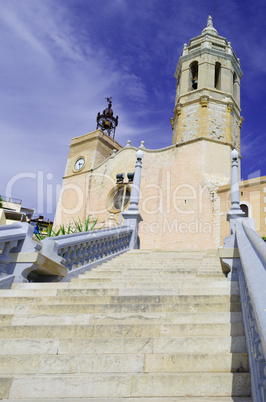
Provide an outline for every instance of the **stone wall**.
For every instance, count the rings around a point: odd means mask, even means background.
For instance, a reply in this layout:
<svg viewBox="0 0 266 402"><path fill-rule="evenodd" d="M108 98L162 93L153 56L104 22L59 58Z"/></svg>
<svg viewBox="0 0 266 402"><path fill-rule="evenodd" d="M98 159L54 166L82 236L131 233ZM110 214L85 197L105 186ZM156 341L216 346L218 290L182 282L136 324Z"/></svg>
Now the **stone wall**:
<svg viewBox="0 0 266 402"><path fill-rule="evenodd" d="M256 230L260 236L266 236L266 176L260 177L240 182L240 205L242 204L246 205L249 211L249 217L253 218L255 222L255 226ZM220 241L221 246L223 243L223 238L229 235L229 224L226 219L226 213L230 210L231 200L231 189L229 185L219 187L218 193L220 200L221 215L220 222L221 226Z"/></svg>
<svg viewBox="0 0 266 402"><path fill-rule="evenodd" d="M143 219L139 231L141 243L141 248L150 249L196 249L217 248L220 242L220 200L217 194L217 185L228 183L230 176L230 146L226 146L215 141L199 139L187 144L182 144L156 151L152 151L143 149L144 153L141 184L140 203L139 207ZM70 179L65 179L56 216L55 225L68 222L79 217L83 219L90 214L98 217L100 222L106 222L111 213L108 202L108 196L113 190L116 185L116 173L134 173L136 159L135 155L136 149L132 147L126 147L110 157L96 168L89 172L80 173ZM120 214L118 210L114 215L118 224L120 218Z"/></svg>

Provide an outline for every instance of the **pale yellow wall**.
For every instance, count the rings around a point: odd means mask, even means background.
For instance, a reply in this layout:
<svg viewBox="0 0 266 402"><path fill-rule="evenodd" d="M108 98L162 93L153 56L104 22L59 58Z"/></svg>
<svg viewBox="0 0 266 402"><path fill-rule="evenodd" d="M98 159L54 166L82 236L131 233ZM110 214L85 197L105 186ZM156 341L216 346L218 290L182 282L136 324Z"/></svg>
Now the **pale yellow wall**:
<svg viewBox="0 0 266 402"><path fill-rule="evenodd" d="M266 236L266 176L248 180L240 182L240 203L242 202L246 203L251 206L251 213L250 217L254 218L255 223L255 227L260 236ZM225 186L221 186L218 191L219 196L221 205L221 225L220 244L223 245L223 238L229 235L229 224L226 220L226 215L230 208L231 202L231 198L230 185Z"/></svg>
<svg viewBox="0 0 266 402"><path fill-rule="evenodd" d="M143 221L140 225L141 248L161 248L165 249L178 248L214 248L218 246L220 241L220 201L217 195L217 185L227 184L230 176L230 165L229 161L231 148L212 141L199 140L188 144L166 148L162 150L154 151L144 150L144 154L141 184L140 205L139 206ZM116 173L133 173L135 169L135 148L126 147L100 165L91 172L85 172L64 180L64 184L61 195L54 225L61 223L68 223L79 216L82 220L91 213L101 222L105 222L110 215L107 209L107 197L109 193L116 184ZM119 223L119 212L114 217Z"/></svg>
<svg viewBox="0 0 266 402"><path fill-rule="evenodd" d="M70 148L64 177L68 176L75 175L74 165L76 161L79 157L85 157L85 164L82 171L87 171L96 166L97 166L112 154L114 150L118 150L122 148L116 141L106 135L100 130L97 130L93 132L79 137L73 138L70 145Z"/></svg>

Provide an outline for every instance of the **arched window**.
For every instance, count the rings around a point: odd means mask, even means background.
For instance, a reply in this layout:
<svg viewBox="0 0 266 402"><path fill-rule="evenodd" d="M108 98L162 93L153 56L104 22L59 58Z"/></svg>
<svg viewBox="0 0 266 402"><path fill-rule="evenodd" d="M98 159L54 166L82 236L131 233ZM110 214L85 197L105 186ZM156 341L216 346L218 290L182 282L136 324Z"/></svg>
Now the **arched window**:
<svg viewBox="0 0 266 402"><path fill-rule="evenodd" d="M243 217L251 217L251 207L250 203L249 203L245 201L241 201L239 205L240 205L241 210L245 213L245 216Z"/></svg>
<svg viewBox="0 0 266 402"><path fill-rule="evenodd" d="M221 63L217 62L215 64L215 73L214 88L220 90L221 90Z"/></svg>
<svg viewBox="0 0 266 402"><path fill-rule="evenodd" d="M199 62L195 61L190 64L190 86L189 90L196 90L198 87L198 63Z"/></svg>

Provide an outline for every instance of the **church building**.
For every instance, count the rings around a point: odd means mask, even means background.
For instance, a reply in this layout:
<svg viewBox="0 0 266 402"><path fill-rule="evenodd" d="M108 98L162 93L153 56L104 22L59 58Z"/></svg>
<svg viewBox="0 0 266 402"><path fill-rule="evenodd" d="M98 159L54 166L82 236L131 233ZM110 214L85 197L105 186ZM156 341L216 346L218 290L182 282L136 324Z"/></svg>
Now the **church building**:
<svg viewBox="0 0 266 402"><path fill-rule="evenodd" d="M240 132L242 121L240 105L240 82L242 75L239 60L235 54L229 41L218 34L209 16L206 29L184 46L175 73L177 82L174 115L171 121L173 131L172 144L165 148L154 150L146 149L142 142L141 147L144 154L141 181L141 188L139 209L143 220L139 225L140 247L144 249L214 249L222 245L222 239L229 234L229 224L226 219L226 215L230 208L231 150L236 149L241 156L240 143ZM122 211L128 208L136 159L136 148L131 146L130 140L124 148L113 138L118 119L113 116L111 99L107 99L109 103L103 114L98 114L96 131L72 139L54 223L55 227L72 224L73 219L84 221L88 215L94 215L103 227L123 225ZM240 183L240 205L246 215L254 218L257 232L262 236L266 236L266 176Z"/></svg>

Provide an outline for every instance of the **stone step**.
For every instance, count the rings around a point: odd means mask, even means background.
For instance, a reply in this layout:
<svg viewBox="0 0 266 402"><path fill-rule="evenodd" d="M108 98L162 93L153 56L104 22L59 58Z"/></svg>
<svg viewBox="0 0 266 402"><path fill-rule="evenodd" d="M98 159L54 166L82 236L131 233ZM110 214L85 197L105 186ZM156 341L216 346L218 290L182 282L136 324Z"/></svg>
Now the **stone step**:
<svg viewBox="0 0 266 402"><path fill-rule="evenodd" d="M198 264L187 264L186 263L179 265L172 264L162 265L163 264L154 265L148 264L139 266L135 265L128 264L124 265L123 264L119 265L113 265L107 266L103 268L97 267L91 271L86 272L116 272L118 273L125 270L128 272L146 272L148 273L153 272L157 273L161 272L170 273L181 274L185 275L190 273L194 274L207 271L211 273L218 274L224 278L221 267L220 265L215 267L211 263L211 265L204 264L201 266Z"/></svg>
<svg viewBox="0 0 266 402"><path fill-rule="evenodd" d="M34 314L0 315L0 326L14 325L90 325L99 325L129 324L133 325L138 324L214 324L239 323L242 322L242 312L226 312L194 313L187 313L185 314L172 312L150 313L143 312L139 313L110 313L100 314L96 313L82 314L58 314L54 315L50 314Z"/></svg>
<svg viewBox="0 0 266 402"><path fill-rule="evenodd" d="M14 298L37 297L42 298L52 296L64 296L62 297L78 295L83 296L146 296L172 296L177 295L190 296L211 295L215 296L230 295L239 295L239 287L203 287L195 286L191 285L191 287L183 286L185 287L179 286L179 287L168 285L168 287L164 286L160 287L149 284L144 287L140 284L133 287L128 284L120 287L113 285L109 285L105 284L96 286L80 282L74 284L70 283L68 288L51 290L47 289L23 289L7 290L4 295L0 292L1 305L3 298Z"/></svg>
<svg viewBox="0 0 266 402"><path fill-rule="evenodd" d="M218 294L220 291L222 295L223 294L237 293L239 289L238 286L228 286L228 284L223 282L219 285L216 285L216 281L212 286L205 286L204 283L200 284L182 283L183 282L175 283L173 281L169 282L147 283L142 281L138 282L115 282L93 283L84 280L84 281L71 282L67 288L62 288L57 290L58 295L65 293L69 290L76 290L79 292L80 289L85 289L85 291L95 294L99 293L99 291L105 291L106 295L110 289L110 294L115 294L119 293L128 289L147 289L147 291L153 290L153 293L157 291L161 292L163 289L166 293L167 290L177 292L182 291L182 293L186 292L186 291L190 294L194 292L203 292L203 294L207 294L208 290L210 294ZM42 289L39 289L39 295L42 295ZM20 292L17 289L16 292Z"/></svg>
<svg viewBox="0 0 266 402"><path fill-rule="evenodd" d="M136 397L153 397L156 383L156 397L180 397L193 396L197 397L211 395L216 397L233 396L250 396L250 375L247 373L177 373L147 374L110 374L56 375L51 376L45 375L28 376L23 375L12 377L4 376L0 378L1 388L1 398L21 399L24 398L33 399L44 398L45 395L51 398L90 398L95 397L99 398L103 397L107 398Z"/></svg>
<svg viewBox="0 0 266 402"><path fill-rule="evenodd" d="M189 354L185 353L177 354L148 354L140 353L136 354L120 353L115 354L111 353L84 354L69 354L59 355L33 354L29 355L25 358L24 354L15 355L15 354L0 355L0 375L33 374L69 374L98 373L171 373L224 372L248 372L248 357L246 353L210 354Z"/></svg>
<svg viewBox="0 0 266 402"><path fill-rule="evenodd" d="M58 288L50 289L29 289L25 288L21 289L15 289L1 290L0 295L0 300L2 304L2 298L9 297L21 298L28 297L38 297L40 298L52 296L56 296L61 291L66 291L73 292L76 288L77 293L82 291L89 295L107 295L111 296L114 295L118 295L120 289L113 287L114 288L109 288L103 285L102 288L94 288L92 285L90 289L85 285L81 285L80 291L78 285L73 289L69 289L70 283L66 284L62 283L64 286Z"/></svg>
<svg viewBox="0 0 266 402"><path fill-rule="evenodd" d="M159 288L163 287L167 288L171 287L180 288L222 288L235 289L239 287L238 282L234 281L230 282L225 280L206 282L206 280L201 278L195 278L191 283L191 279L181 280L174 278L173 279L164 277L163 278L155 277L150 279L140 277L140 278L131 277L115 278L109 278L99 279L93 278L93 280L89 277L80 276L80 277L72 279L72 282L52 283L18 283L14 285L11 291L3 293L3 295L8 295L12 291L16 294L20 294L19 291L22 290L31 291L34 295L34 291L40 290L60 290L78 288L85 285L87 289L96 289L101 288L106 289L130 287L146 287L150 286Z"/></svg>
<svg viewBox="0 0 266 402"><path fill-rule="evenodd" d="M157 313L164 312L194 313L213 312L241 312L241 304L239 303L197 303L189 303L185 304L179 303L173 304L101 304L94 304L90 305L86 304L58 305L59 304L32 305L26 311L33 313L66 314L65 313L73 314L76 313L111 313L109 312L117 313L128 312L126 313L159 312ZM1 312L1 305L0 310Z"/></svg>
<svg viewBox="0 0 266 402"><path fill-rule="evenodd" d="M111 261L101 265L101 267L110 266L121 266L122 264L131 266L137 266L135 267L144 266L160 266L158 265L165 266L179 266L183 265L184 267L192 265L201 267L205 265L209 266L212 265L215 267L220 266L220 259L217 257L211 257L207 258L185 256L181 257L177 256L172 258L165 256L165 258L154 257L144 258L142 257L140 262L140 259L135 257L128 254L127 259L126 257L122 258L115 259Z"/></svg>
<svg viewBox="0 0 266 402"><path fill-rule="evenodd" d="M49 399L43 398L35 398L35 400L47 401L49 400L53 402L80 402L78 401L87 402L187 402L247 402L252 402L252 398L248 397L196 397L196 398L189 396L185 397L168 397L164 397L156 398L158 397L144 398L141 397L139 398L130 397L122 398L64 398L63 400L60 398L47 398ZM2 402L17 402L18 399L2 399ZM27 399L23 398L22 400L20 397L19 402L32 402L34 399Z"/></svg>
<svg viewBox="0 0 266 402"><path fill-rule="evenodd" d="M149 296L156 295L158 296L169 295L167 296L176 295L198 296L203 295L239 295L239 288L233 289L222 289L216 290L218 289L195 288L179 289L171 288L167 289L163 288L164 289L157 289L153 287L148 288L137 288L119 289L118 295L123 296L140 296L144 295Z"/></svg>
<svg viewBox="0 0 266 402"><path fill-rule="evenodd" d="M36 294L32 296L28 295L26 297L24 292L20 297L2 297L0 305L1 307L17 305L23 307L26 305L39 305L52 304L56 305L67 304L143 304L172 304L179 303L183 304L187 303L190 305L201 303L221 303L226 304L240 302L239 294L227 295L167 295L129 295L125 296L113 295L88 295L85 289L85 295L82 289L74 294L73 289L70 295L60 295L56 297L42 297L40 294L37 298Z"/></svg>
<svg viewBox="0 0 266 402"><path fill-rule="evenodd" d="M145 338L150 337L183 337L197 337L244 336L243 323L223 324L135 324L123 324L106 325L102 324L86 325L78 325L70 323L63 325L18 325L4 326L0 327L0 339L21 338L27 338L31 339L38 338L60 338L65 339L70 338L97 337L101 338L110 337L115 337L119 338L128 337L141 337Z"/></svg>
<svg viewBox="0 0 266 402"><path fill-rule="evenodd" d="M100 286L97 288L86 284L82 284L66 289L57 289L53 291L49 291L48 289L29 289L28 291L25 289L9 290L4 294L0 293L0 299L2 305L2 299L10 297L23 298L31 296L32 297L38 297L42 298L50 296L82 296L160 296L172 296L176 295L185 296L221 296L239 295L239 287L226 288L204 287L172 287L163 287L161 288L153 286L145 286L147 287L137 286L132 287L128 286L119 288L105 285Z"/></svg>
<svg viewBox="0 0 266 402"><path fill-rule="evenodd" d="M167 261L161 262L153 261L141 262L141 264L138 262L134 263L129 260L128 261L120 262L118 259L112 263L108 263L101 265L96 266L91 272L96 271L100 271L121 270L119 271L127 270L132 271L133 269L139 271L146 270L150 271L152 270L157 271L161 270L170 271L174 270L175 271L181 270L182 271L190 271L188 270L211 268L215 271L221 270L221 266L220 261L216 263L204 261L200 262L197 259L191 262L187 261Z"/></svg>
<svg viewBox="0 0 266 402"><path fill-rule="evenodd" d="M180 267L198 266L199 267L208 266L212 266L215 268L221 266L219 258L213 257L215 258L182 258L176 257L171 259L167 257L163 259L159 258L145 258L147 259L142 258L141 261L137 258L131 257L133 256L128 255L127 258L119 258L115 260L108 262L104 264L98 266L102 268L111 266L114 267L120 267L122 266L126 268L129 266L138 268L139 267L158 267L160 266L165 267L169 266Z"/></svg>
<svg viewBox="0 0 266 402"><path fill-rule="evenodd" d="M49 287L51 288L39 290L41 289L26 289L28 288L22 289L1 289L0 296L1 299L4 298L12 297L13 298L29 296L36 297L41 296L56 296L57 292L57 288L55 287Z"/></svg>
<svg viewBox="0 0 266 402"><path fill-rule="evenodd" d="M109 338L75 338L57 339L49 338L19 339L0 339L0 355L22 354L26 351L27 355L34 354L49 354L53 355L72 354L95 354L104 352L107 353L132 353L136 354L141 353L168 353L177 354L186 351L192 354L209 353L213 354L230 353L246 353L246 344L244 335L234 337L193 337L151 338Z"/></svg>
<svg viewBox="0 0 266 402"><path fill-rule="evenodd" d="M108 278L108 282L111 281L114 283L119 281L124 282L139 282L143 281L148 282L174 282L175 284L182 283L188 283L192 281L196 284L223 284L223 283L228 285L228 281L223 277L218 279L216 278L212 278L207 281L205 277L201 277L189 275L178 275L174 274L170 275L166 274L156 274L150 273L149 275L136 273L135 275L131 274L115 275L111 275L107 273L103 276L100 276L98 273L93 275L80 275L79 277L72 280L73 282L84 281L92 281L92 283L102 282L103 284ZM232 286L234 283L232 281Z"/></svg>
<svg viewBox="0 0 266 402"><path fill-rule="evenodd" d="M185 353L173 354L144 354L144 372L149 373L177 373L188 372L192 373L199 372L248 372L248 357L247 353L221 354L189 354Z"/></svg>
<svg viewBox="0 0 266 402"><path fill-rule="evenodd" d="M149 288L147 287L157 288L162 289L160 288L192 289L196 289L200 288L211 289L217 288L218 289L238 289L238 285L235 281L230 283L226 281L215 281L206 283L206 281L182 281L165 279L159 280L154 280L148 281L147 278L143 279L123 278L114 279L108 282L103 281L91 282L90 278L85 278L79 279L79 278L70 282L68 288L71 289L76 287L77 288L81 285L85 285L87 289L94 289L103 288L105 289L120 288L118 289L132 287L138 288L142 287Z"/></svg>
<svg viewBox="0 0 266 402"><path fill-rule="evenodd" d="M139 277L133 276L128 276L124 275L119 277L93 277L81 275L77 278L73 278L71 282L62 282L57 284L45 283L28 283L28 287L26 283L17 283L13 285L12 290L18 294L18 290L38 290L47 289L51 290L60 289L69 289L78 288L85 285L88 289L109 288L117 287L117 288L129 286L152 286L159 287L165 286L166 288L170 286L178 288L181 287L185 288L188 287L204 287L209 288L213 287L220 288L238 288L238 283L234 281L230 282L223 279L217 280L214 278L206 283L206 278L197 278L187 277L183 279L176 277L170 278L167 276L151 276L150 278L145 275ZM3 295L8 294L6 291ZM193 286L191 282L191 281L193 281Z"/></svg>
<svg viewBox="0 0 266 402"><path fill-rule="evenodd" d="M34 303L21 305L22 304L0 305L0 314L31 314L33 313L38 314L70 314L107 313L139 313L148 312L152 313L159 312L157 313L166 312L192 313L217 312L241 312L241 306L240 302L236 303L195 303L190 303L150 304L149 303L143 304L123 304L121 303L113 304L38 304Z"/></svg>
<svg viewBox="0 0 266 402"><path fill-rule="evenodd" d="M170 278L168 279L187 281L193 278L196 282L201 280L206 282L206 279L198 276L196 271L186 271L182 272L174 270L157 270L159 271L151 270L137 270L133 270L115 271L117 270L102 271L98 270L94 271L89 271L79 275L78 279L91 278L96 278L100 279L107 278L117 278L121 279L125 278L138 279L148 278L160 280L161 279ZM223 274L218 277L214 277L210 278L210 281L227 281Z"/></svg>

